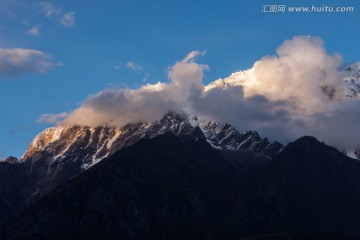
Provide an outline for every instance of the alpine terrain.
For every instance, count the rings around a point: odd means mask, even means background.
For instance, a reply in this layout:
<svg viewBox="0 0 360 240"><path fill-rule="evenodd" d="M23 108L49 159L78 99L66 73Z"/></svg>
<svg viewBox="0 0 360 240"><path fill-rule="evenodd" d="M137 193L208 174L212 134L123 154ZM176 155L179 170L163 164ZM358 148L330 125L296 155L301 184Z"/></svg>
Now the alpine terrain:
<svg viewBox="0 0 360 240"><path fill-rule="evenodd" d="M155 239L360 239L360 233L360 172L359 151L348 153L352 158L312 137L303 137L285 146L262 137L255 131L240 132L229 124L216 122L190 115L168 112L158 121L129 123L120 128L102 126L94 127L74 125L70 126L59 125L45 130L36 136L20 160L12 157L0 161L0 225L2 224L0 239ZM360 63L345 66L341 99L358 98L360 93ZM208 85L206 89L248 84L253 80L253 68L218 80Z"/></svg>
<svg viewBox="0 0 360 240"><path fill-rule="evenodd" d="M47 129L35 137L22 158L18 160L11 158L0 164L20 173L16 175L19 187L14 188L4 182L4 188L10 187L16 193L8 195L3 195L3 203L0 208L7 212L0 217L0 222L41 197L45 195L64 182L78 175L100 161L111 156L116 152L133 144L144 138L149 139L170 132L178 136L187 136L197 129L204 133L206 140L213 148L218 149L254 153L265 156L269 159L277 154L284 146L277 142L270 143L267 138L261 139L257 132L251 131L240 133L230 125L204 120L199 120L195 117L169 112L159 121L128 124L120 129L104 127L69 126L65 127L60 126ZM15 202L10 199L15 196L19 196Z"/></svg>
<svg viewBox="0 0 360 240"><path fill-rule="evenodd" d="M2 239L145 239L274 239L360 239L360 165L359 161L348 157L334 148L319 142L314 137L303 137L288 145L270 161L266 157L253 154L219 150L210 146L200 128L196 127L190 135L176 136L170 132L151 139L143 139L128 147L117 152L77 177L72 179L30 206L16 217L6 222L2 230Z"/></svg>

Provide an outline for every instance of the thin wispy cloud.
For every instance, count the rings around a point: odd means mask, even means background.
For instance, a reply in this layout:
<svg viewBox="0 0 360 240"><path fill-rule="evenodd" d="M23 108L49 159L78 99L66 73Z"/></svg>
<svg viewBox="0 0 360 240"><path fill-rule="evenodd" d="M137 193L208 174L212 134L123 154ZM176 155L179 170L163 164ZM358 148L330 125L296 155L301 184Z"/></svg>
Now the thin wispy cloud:
<svg viewBox="0 0 360 240"><path fill-rule="evenodd" d="M149 80L150 76L150 74L149 73L145 73L145 75L142 79L143 82L147 82Z"/></svg>
<svg viewBox="0 0 360 240"><path fill-rule="evenodd" d="M144 69L139 65L134 62L130 61L128 61L126 65L126 67L135 71L140 71Z"/></svg>
<svg viewBox="0 0 360 240"><path fill-rule="evenodd" d="M33 27L28 30L27 33L29 35L35 36L39 36L40 34L40 27L41 26L37 25Z"/></svg>
<svg viewBox="0 0 360 240"><path fill-rule="evenodd" d="M128 61L126 64L122 63L122 62L115 65L114 68L115 70L119 70L124 67L134 71L139 72L144 70L143 67L132 61Z"/></svg>
<svg viewBox="0 0 360 240"><path fill-rule="evenodd" d="M64 12L62 8L54 5L53 3L49 2L43 2L39 4L42 9L43 13L48 19L53 20L57 22L65 27L70 27L74 25L75 25L75 13L73 12Z"/></svg>
<svg viewBox="0 0 360 240"><path fill-rule="evenodd" d="M127 68L136 72L139 72L144 71L144 68L138 64L133 61L128 61L125 63L121 62L115 65L114 68L115 70L119 70L123 68Z"/></svg>
<svg viewBox="0 0 360 240"><path fill-rule="evenodd" d="M55 18L59 17L62 13L62 9L49 2L43 2L39 4L42 8L44 13L47 18Z"/></svg>
<svg viewBox="0 0 360 240"><path fill-rule="evenodd" d="M114 70L118 71L119 70L122 68L123 64L124 63L119 63L114 66Z"/></svg>
<svg viewBox="0 0 360 240"><path fill-rule="evenodd" d="M15 135L25 129L27 128L20 126L18 127L17 127L11 130L10 133L11 135Z"/></svg>
<svg viewBox="0 0 360 240"><path fill-rule="evenodd" d="M68 13L64 13L59 20L59 23L63 25L65 27L70 27L74 25L75 23L75 13L73 12L66 12Z"/></svg>
<svg viewBox="0 0 360 240"><path fill-rule="evenodd" d="M26 74L36 73L41 74L46 73L56 65L53 61L52 57L48 54L41 51L31 49L14 48L10 49L0 49L0 75L9 77L16 78L20 77Z"/></svg>
<svg viewBox="0 0 360 240"><path fill-rule="evenodd" d="M205 49L204 51L193 51L188 54L181 62L185 63L189 62L191 63L195 62L198 57L200 56L204 56L206 53Z"/></svg>
<svg viewBox="0 0 360 240"><path fill-rule="evenodd" d="M45 114L41 115L37 121L39 123L44 123L57 124L64 120L69 114L65 112L61 113L55 114Z"/></svg>
<svg viewBox="0 0 360 240"><path fill-rule="evenodd" d="M113 67L115 71L119 71L120 69L125 68L129 69L140 75L143 75L141 79L142 82L146 82L149 80L150 76L150 75L146 70L145 68L138 64L133 61L127 61L125 64L123 63L122 62L117 64Z"/></svg>

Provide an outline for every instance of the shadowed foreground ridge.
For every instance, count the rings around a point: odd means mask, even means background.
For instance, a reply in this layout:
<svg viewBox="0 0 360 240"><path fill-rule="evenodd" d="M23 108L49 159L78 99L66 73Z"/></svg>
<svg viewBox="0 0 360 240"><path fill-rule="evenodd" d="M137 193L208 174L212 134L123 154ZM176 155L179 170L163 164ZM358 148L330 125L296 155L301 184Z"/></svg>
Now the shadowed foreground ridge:
<svg viewBox="0 0 360 240"><path fill-rule="evenodd" d="M238 214L232 210L236 202L235 193L238 167L212 148L198 129L193 136L178 138L169 133L151 140L144 140L120 152L64 185L36 203L17 218L6 226L4 239L187 239L192 236L197 239L205 239L213 235L219 237L225 234L232 234L240 228L235 220ZM223 222L226 216L230 223Z"/></svg>
<svg viewBox="0 0 360 240"><path fill-rule="evenodd" d="M282 150L284 146L277 142L269 142L267 138L261 138L257 132L253 131L240 132L229 124L216 122L173 112L169 112L159 120L147 122L130 123L121 128L76 126L59 126L46 129L36 136L21 159L9 158L0 162L0 169L6 169L0 177L0 191L5 194L0 194L0 225L8 219L14 216L37 200L46 195L65 182L77 176L99 162L108 158L118 151L134 144L142 139L150 139L170 131L177 136L191 135L196 128L204 133L206 140L216 149L241 151L246 155L250 156L254 153L268 156L270 158Z"/></svg>
<svg viewBox="0 0 360 240"><path fill-rule="evenodd" d="M113 156L66 183L36 203L5 225L2 232L2 239L174 239L360 239L360 163L311 137L303 137L290 144L270 162L259 156L217 151L209 145L198 127L191 136L177 137L170 133L148 140L142 140L136 144L120 151Z"/></svg>
<svg viewBox="0 0 360 240"><path fill-rule="evenodd" d="M247 224L254 232L263 232L263 234L271 236L277 233L291 233L292 239L360 239L360 165L359 161L349 158L334 148L321 143L312 137L303 137L287 145L285 149L272 160L267 166L248 175L247 179L243 181L243 205L247 215L256 220ZM258 239L287 239L285 238L264 238Z"/></svg>

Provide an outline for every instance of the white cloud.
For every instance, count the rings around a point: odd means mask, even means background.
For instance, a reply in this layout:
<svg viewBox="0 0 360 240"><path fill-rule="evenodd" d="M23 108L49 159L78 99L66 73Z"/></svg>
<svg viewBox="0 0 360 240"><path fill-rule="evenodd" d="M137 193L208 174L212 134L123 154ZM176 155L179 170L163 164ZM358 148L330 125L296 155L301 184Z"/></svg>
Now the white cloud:
<svg viewBox="0 0 360 240"><path fill-rule="evenodd" d="M189 53L181 62L185 63L190 62L192 63L196 61L194 60L196 60L198 56L204 56L206 53L206 51L193 51Z"/></svg>
<svg viewBox="0 0 360 240"><path fill-rule="evenodd" d="M62 9L49 2L43 2L39 4L42 8L46 17L49 18L56 18L60 16L62 12Z"/></svg>
<svg viewBox="0 0 360 240"><path fill-rule="evenodd" d="M37 122L42 123L46 123L57 124L64 120L69 114L65 112L61 113L55 114L45 114L41 115L37 121Z"/></svg>
<svg viewBox="0 0 360 240"><path fill-rule="evenodd" d="M75 23L75 13L73 12L66 12L68 13L64 13L59 19L59 23L63 25L65 27L70 27L74 25Z"/></svg>
<svg viewBox="0 0 360 240"><path fill-rule="evenodd" d="M120 70L123 64L121 63L117 64L114 66L114 68L116 71Z"/></svg>
<svg viewBox="0 0 360 240"><path fill-rule="evenodd" d="M310 113L319 111L324 108L324 104L331 98L337 98L337 94L336 90L341 82L342 74L339 70L343 63L340 55L329 55L324 48L323 41L317 37L309 37L299 36L284 42L277 50L277 56L267 56L256 62L253 68L255 80L250 84L244 83L245 96L249 96L261 94L269 99L274 101L281 100L289 101Z"/></svg>
<svg viewBox="0 0 360 240"><path fill-rule="evenodd" d="M48 19L54 20L56 21L65 27L70 27L74 25L75 23L75 13L73 12L66 12L64 13L61 7L55 6L53 3L49 2L44 2L40 3L40 7L41 7L44 14Z"/></svg>
<svg viewBox="0 0 360 240"><path fill-rule="evenodd" d="M36 36L40 35L40 27L41 26L37 25L33 27L27 31L28 36L29 35Z"/></svg>
<svg viewBox="0 0 360 240"><path fill-rule="evenodd" d="M208 65L203 65L196 62L197 57L202 56L206 52L192 51L182 60L177 62L168 69L168 77L170 81L166 83L147 84L137 89L107 89L89 97L82 105L67 116L61 124L72 124L96 126L101 125L120 127L129 122L160 119L168 110L182 111L222 122L227 122L242 130L257 130L263 135L285 143L303 135L314 135L324 141L343 149L350 149L360 146L360 126L358 122L360 115L359 100L341 100L339 85L343 78L341 68L343 64L341 57L337 54L331 55L327 53L321 38L300 36L284 42L278 49L276 56L267 56L256 62L251 70L252 76L249 80L241 84L222 87L205 88L202 82L204 71L209 69Z"/></svg>
<svg viewBox="0 0 360 240"><path fill-rule="evenodd" d="M168 76L176 86L177 86L188 89L189 85L193 84L200 85L201 85L203 76L203 71L205 70L209 70L209 67L206 65L200 65L195 62L196 58L204 54L204 52L194 51L192 51L182 60L170 68L169 69Z"/></svg>
<svg viewBox="0 0 360 240"><path fill-rule="evenodd" d="M185 59L176 63L173 67L169 68L169 75L170 83L147 84L136 90L126 89L108 89L91 96L83 103L81 107L77 109L66 118L62 124L92 125L90 126L103 125L115 126L119 127L129 122L144 120L154 120L161 116L170 110L177 111L181 111L186 104L188 98L190 93L190 88L195 87L201 87L202 72L208 66L196 64L193 59L200 54L191 53L185 57Z"/></svg>
<svg viewBox="0 0 360 240"><path fill-rule="evenodd" d="M141 71L143 68L139 65L138 65L134 62L129 61L128 63L127 61L126 67L131 69L135 71Z"/></svg>
<svg viewBox="0 0 360 240"><path fill-rule="evenodd" d="M50 55L46 53L37 50L17 48L11 49L0 49L0 74L3 75L13 77L19 77L25 74L32 73L45 73L55 66Z"/></svg>

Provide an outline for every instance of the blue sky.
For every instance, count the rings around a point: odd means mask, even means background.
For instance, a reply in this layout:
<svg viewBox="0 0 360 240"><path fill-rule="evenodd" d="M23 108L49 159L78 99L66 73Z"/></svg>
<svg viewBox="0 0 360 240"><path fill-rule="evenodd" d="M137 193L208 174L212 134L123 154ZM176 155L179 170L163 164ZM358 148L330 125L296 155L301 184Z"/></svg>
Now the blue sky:
<svg viewBox="0 0 360 240"><path fill-rule="evenodd" d="M205 84L221 77L225 77L236 71L251 68L255 61L266 55L274 55L277 47L285 40L298 35L320 36L324 40L326 50L330 53L338 52L342 55L345 62L359 61L360 39L360 3L356 0L339 1L261 0L228 0L224 1L216 0L143 0L89 1L67 1L0 0L0 56L0 92L1 100L0 149L0 158L12 155L20 158L35 135L51 125L37 122L41 114L69 112L78 107L89 95L110 87L127 88L137 88L146 83L168 82L167 69L194 49L207 52L197 61L207 65L211 68L203 74ZM291 6L354 6L355 11L351 13L261 13L262 5L279 5ZM32 50L37 52L21 52L30 58L18 66L6 65L14 52L8 51L14 48ZM30 65L29 61L38 61Z"/></svg>

